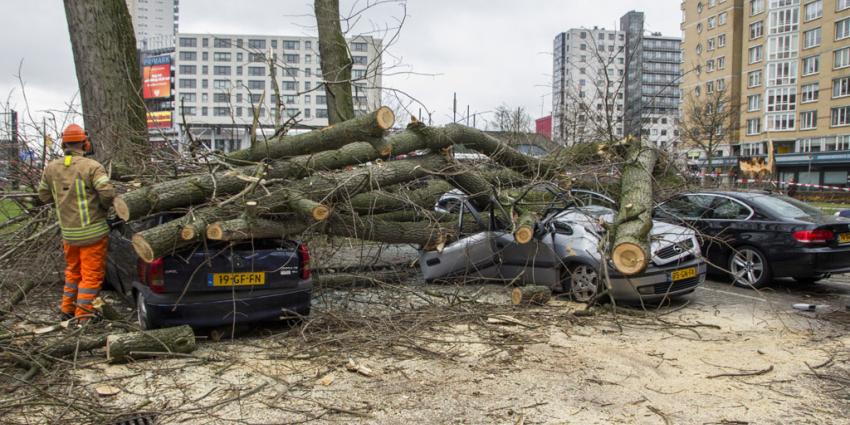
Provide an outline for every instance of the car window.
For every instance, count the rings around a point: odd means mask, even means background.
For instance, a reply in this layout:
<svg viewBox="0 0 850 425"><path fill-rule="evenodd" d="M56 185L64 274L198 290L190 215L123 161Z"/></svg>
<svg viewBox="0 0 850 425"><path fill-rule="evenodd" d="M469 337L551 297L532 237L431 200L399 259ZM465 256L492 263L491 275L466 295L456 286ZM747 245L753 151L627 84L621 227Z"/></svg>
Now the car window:
<svg viewBox="0 0 850 425"><path fill-rule="evenodd" d="M666 202L659 207L662 212L675 217L692 219L703 218L708 218L711 205L714 199L710 196L706 195L681 195Z"/></svg>
<svg viewBox="0 0 850 425"><path fill-rule="evenodd" d="M596 193L587 191L573 191L571 194L573 198L578 206L600 206L612 209L616 209L616 206L611 201Z"/></svg>
<svg viewBox="0 0 850 425"><path fill-rule="evenodd" d="M457 214L459 211L460 200L453 198L445 198L447 199L442 199L438 201L438 206L449 213Z"/></svg>
<svg viewBox="0 0 850 425"><path fill-rule="evenodd" d="M767 211L778 218L787 217L791 218L810 217L818 217L823 214L820 210L812 206L789 197L781 195L762 195L754 194L749 198L752 203L761 208Z"/></svg>
<svg viewBox="0 0 850 425"><path fill-rule="evenodd" d="M747 219L751 213L747 207L736 201L718 196L712 209L711 218L717 219L734 220L740 220Z"/></svg>

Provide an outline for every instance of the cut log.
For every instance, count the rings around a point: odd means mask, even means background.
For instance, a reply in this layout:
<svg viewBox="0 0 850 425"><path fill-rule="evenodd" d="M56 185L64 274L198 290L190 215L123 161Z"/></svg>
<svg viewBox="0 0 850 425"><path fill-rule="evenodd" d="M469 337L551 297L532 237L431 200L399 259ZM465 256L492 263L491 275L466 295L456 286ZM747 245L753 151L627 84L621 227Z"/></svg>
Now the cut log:
<svg viewBox="0 0 850 425"><path fill-rule="evenodd" d="M546 286L533 285L531 286L516 287L512 290L511 299L513 305L527 305L531 304L540 305L546 304L550 299L552 294L550 288Z"/></svg>
<svg viewBox="0 0 850 425"><path fill-rule="evenodd" d="M196 347L195 336L190 326L184 324L183 326L113 335L109 335L106 340L107 360L112 363L124 362L133 359L144 357L149 353L191 353Z"/></svg>
<svg viewBox="0 0 850 425"><path fill-rule="evenodd" d="M645 270L650 260L650 243L649 238L652 225L653 195L652 189L653 183L652 173L657 159L657 153L648 141L630 137L625 143L626 152L621 181L620 207L612 229L611 258L617 270L627 276L638 274Z"/></svg>
<svg viewBox="0 0 850 425"><path fill-rule="evenodd" d="M102 298L98 297L92 302L92 306L99 314L104 319L108 321L119 321L123 319L123 315Z"/></svg>
<svg viewBox="0 0 850 425"><path fill-rule="evenodd" d="M442 180L430 180L425 187L419 188L412 190L405 189L394 192L389 192L377 190L352 196L349 200L349 204L352 209L359 213L378 213L394 211L419 207L428 209L432 209L440 196L453 189L453 186L447 182Z"/></svg>
<svg viewBox="0 0 850 425"><path fill-rule="evenodd" d="M304 231L309 227L307 223L296 221L281 222L258 218L254 220L248 220L243 218L218 222L212 224L207 227L207 238L211 240L221 240L225 241L246 240L261 238L285 238L289 236L296 235Z"/></svg>
<svg viewBox="0 0 850 425"><path fill-rule="evenodd" d="M528 212L519 216L515 224L513 234L515 241L520 244L525 244L531 241L534 235L534 228L537 221L537 217L534 213Z"/></svg>
<svg viewBox="0 0 850 425"><path fill-rule="evenodd" d="M329 126L319 130L295 135L288 135L278 139L271 139L265 142L259 142L255 148L238 151L227 156L230 160L257 161L266 158L283 158L337 149L353 141L363 141L382 137L386 131L391 128L395 121L395 116L390 108L384 106L371 113Z"/></svg>

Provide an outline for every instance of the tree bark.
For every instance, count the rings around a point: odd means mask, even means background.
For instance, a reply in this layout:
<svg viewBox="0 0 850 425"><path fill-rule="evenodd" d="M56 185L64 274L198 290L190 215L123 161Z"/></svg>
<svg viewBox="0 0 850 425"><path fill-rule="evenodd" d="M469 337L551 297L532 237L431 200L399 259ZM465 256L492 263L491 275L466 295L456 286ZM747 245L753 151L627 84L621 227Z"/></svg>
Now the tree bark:
<svg viewBox="0 0 850 425"><path fill-rule="evenodd" d="M322 71L325 91L327 99L328 121L331 125L354 118L354 111L351 84L351 75L352 63L347 42L341 30L338 0L314 0L314 8L317 24Z"/></svg>
<svg viewBox="0 0 850 425"><path fill-rule="evenodd" d="M511 295L511 300L513 305L531 305L529 304L541 305L546 304L550 299L552 294L550 288L546 286L534 285L526 286L513 288Z"/></svg>
<svg viewBox="0 0 850 425"><path fill-rule="evenodd" d="M229 159L239 161L257 161L267 158L284 158L336 149L355 141L369 141L383 137L385 132L392 127L395 121L395 116L390 108L384 106L371 113L350 119L322 129L301 134L285 136L279 138L257 143L256 147L235 152L228 155ZM379 146L383 146L383 142L375 141Z"/></svg>
<svg viewBox="0 0 850 425"><path fill-rule="evenodd" d="M112 161L117 165L131 164L140 167L149 157L150 151L147 139L146 110L141 95L141 75L136 50L136 43L131 18L125 2L112 0L64 0L64 4L79 86L85 126L95 147L95 157L101 162Z"/></svg>
<svg viewBox="0 0 850 425"><path fill-rule="evenodd" d="M151 353L191 353L196 347L195 336L191 327L187 325L183 326L113 335L109 335L106 340L107 360L111 363L118 363L147 356Z"/></svg>
<svg viewBox="0 0 850 425"><path fill-rule="evenodd" d="M626 275L635 275L645 270L651 257L649 236L652 226L653 194L653 178L652 174L657 158L657 153L648 141L632 138L627 143L625 160L621 180L620 208L611 233L613 235L611 257L616 269Z"/></svg>
<svg viewBox="0 0 850 425"><path fill-rule="evenodd" d="M534 228L537 221L537 215L531 212L527 212L520 215L517 219L514 226L513 235L516 242L520 244L525 244L531 241L534 235Z"/></svg>
<svg viewBox="0 0 850 425"><path fill-rule="evenodd" d="M368 213L373 214L414 208L419 207L431 209L439 198L444 194L454 188L448 182L441 180L430 180L425 187L413 190L403 190L392 193L384 191L375 191L359 194L350 198L349 203L350 207L355 211L359 213Z"/></svg>
<svg viewBox="0 0 850 425"><path fill-rule="evenodd" d="M123 320L123 315L119 312L107 302L102 298L98 297L92 302L92 306L106 321L118 321Z"/></svg>

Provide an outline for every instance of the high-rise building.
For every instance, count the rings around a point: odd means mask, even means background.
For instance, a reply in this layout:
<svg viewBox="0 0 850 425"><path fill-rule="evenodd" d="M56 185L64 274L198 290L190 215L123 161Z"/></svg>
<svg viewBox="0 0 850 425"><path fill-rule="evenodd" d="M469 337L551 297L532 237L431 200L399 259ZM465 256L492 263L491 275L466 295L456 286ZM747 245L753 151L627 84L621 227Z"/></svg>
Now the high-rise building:
<svg viewBox="0 0 850 425"><path fill-rule="evenodd" d="M174 45L174 38L178 31L179 0L126 0L127 6L132 19L138 49L143 51L165 49Z"/></svg>
<svg viewBox="0 0 850 425"><path fill-rule="evenodd" d="M277 82L282 107L281 122L294 117L303 128L327 126L327 102L320 63L317 37L216 34L178 34L175 61L175 121L184 133L183 120L195 139L216 150L231 151L247 147L255 109L257 110L261 129L274 131L277 96L272 80ZM377 109L381 103L381 60L382 40L367 36L359 36L348 40L352 61L352 92L356 114L360 114ZM273 61L271 73L268 58Z"/></svg>
<svg viewBox="0 0 850 425"><path fill-rule="evenodd" d="M559 34L554 41L553 97L552 126L553 140L566 145L621 137L627 134L642 135L661 147L674 146L678 133L676 126L678 122L680 97L678 82L681 75L680 38L662 36L658 33L645 35L643 12L632 11L621 17L621 30L592 29L578 28Z"/></svg>
<svg viewBox="0 0 850 425"><path fill-rule="evenodd" d="M682 3L683 19L682 23L685 76L682 83L683 92L692 93L685 102L698 102L715 91L724 90L730 97L730 106L741 112L725 134L721 157L712 165L734 170L743 158L766 156L772 144L779 180L820 185L847 186L850 166L850 0L686 0Z"/></svg>

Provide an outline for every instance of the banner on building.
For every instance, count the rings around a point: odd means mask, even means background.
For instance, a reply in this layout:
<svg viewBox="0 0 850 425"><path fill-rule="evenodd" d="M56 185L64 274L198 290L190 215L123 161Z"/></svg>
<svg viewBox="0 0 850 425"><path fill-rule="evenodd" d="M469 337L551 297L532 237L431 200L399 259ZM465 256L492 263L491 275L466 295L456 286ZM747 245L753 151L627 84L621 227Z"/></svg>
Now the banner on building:
<svg viewBox="0 0 850 425"><path fill-rule="evenodd" d="M156 112L147 112L147 129L157 129L172 128L172 111L158 111Z"/></svg>
<svg viewBox="0 0 850 425"><path fill-rule="evenodd" d="M157 56L153 57L145 58L143 62L143 95L144 99L148 99L167 98L171 96L171 56Z"/></svg>

